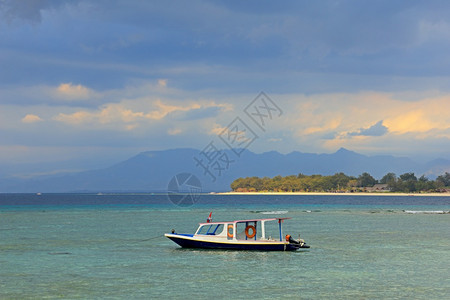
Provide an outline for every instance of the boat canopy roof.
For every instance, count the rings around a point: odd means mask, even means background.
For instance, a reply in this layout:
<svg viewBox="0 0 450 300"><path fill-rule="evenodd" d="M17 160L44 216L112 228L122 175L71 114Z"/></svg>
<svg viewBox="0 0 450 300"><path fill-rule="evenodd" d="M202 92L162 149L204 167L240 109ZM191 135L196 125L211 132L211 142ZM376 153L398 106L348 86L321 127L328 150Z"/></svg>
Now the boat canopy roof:
<svg viewBox="0 0 450 300"><path fill-rule="evenodd" d="M239 220L224 222L209 222L199 223L199 225L205 225L222 224L243 223L252 222L258 222L265 221L263 222L270 221L282 221L288 219L292 219L289 217L285 217L281 218L269 218L257 219Z"/></svg>

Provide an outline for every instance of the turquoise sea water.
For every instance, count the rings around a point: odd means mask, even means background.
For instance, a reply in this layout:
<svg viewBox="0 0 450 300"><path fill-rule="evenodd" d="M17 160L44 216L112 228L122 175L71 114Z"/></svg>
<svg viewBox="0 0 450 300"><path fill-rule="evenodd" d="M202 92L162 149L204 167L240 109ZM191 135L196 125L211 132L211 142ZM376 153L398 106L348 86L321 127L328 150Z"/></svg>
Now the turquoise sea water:
<svg viewBox="0 0 450 300"><path fill-rule="evenodd" d="M14 195L2 194L0 198L0 299L62 298L67 299L161 299L244 299L248 298L335 299L442 299L450 297L450 214L409 214L403 210L422 211L450 210L450 197L298 196L203 196L197 204L191 207L181 208L170 203L165 195ZM182 249L161 235L173 228L179 233L192 233L200 222L204 222L212 209L214 221L278 216L291 217L284 225L284 232L297 237L298 233L311 247L307 252L259 252Z"/></svg>

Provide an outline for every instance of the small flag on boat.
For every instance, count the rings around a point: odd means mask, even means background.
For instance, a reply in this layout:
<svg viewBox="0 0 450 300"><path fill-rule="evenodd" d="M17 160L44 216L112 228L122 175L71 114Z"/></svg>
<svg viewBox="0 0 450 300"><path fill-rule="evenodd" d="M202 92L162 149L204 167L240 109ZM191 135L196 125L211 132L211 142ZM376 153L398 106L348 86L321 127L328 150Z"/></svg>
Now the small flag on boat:
<svg viewBox="0 0 450 300"><path fill-rule="evenodd" d="M211 218L212 212L210 212L209 217L207 219L207 223L210 223L212 220L212 216Z"/></svg>

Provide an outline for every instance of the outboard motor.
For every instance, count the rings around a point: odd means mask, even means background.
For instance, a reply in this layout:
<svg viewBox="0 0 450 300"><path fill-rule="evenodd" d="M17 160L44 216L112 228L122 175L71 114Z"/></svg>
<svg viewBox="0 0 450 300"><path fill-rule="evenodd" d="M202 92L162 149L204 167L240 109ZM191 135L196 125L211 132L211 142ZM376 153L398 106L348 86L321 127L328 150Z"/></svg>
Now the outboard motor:
<svg viewBox="0 0 450 300"><path fill-rule="evenodd" d="M310 246L305 244L305 243L303 239L299 239L298 241L293 238L289 235L286 235L286 241L287 241L291 244L298 245L298 248L310 248Z"/></svg>

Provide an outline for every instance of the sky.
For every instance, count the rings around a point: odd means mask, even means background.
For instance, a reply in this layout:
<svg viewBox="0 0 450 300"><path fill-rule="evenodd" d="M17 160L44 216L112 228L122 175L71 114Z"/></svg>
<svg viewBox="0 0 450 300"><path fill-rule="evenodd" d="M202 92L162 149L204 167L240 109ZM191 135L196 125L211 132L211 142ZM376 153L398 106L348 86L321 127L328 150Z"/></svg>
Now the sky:
<svg viewBox="0 0 450 300"><path fill-rule="evenodd" d="M342 147L366 155L386 155L405 156L424 161L439 158L450 159L450 3L443 1L127 1L78 0L67 1L33 0L22 1L0 0L0 176L25 176L99 168L128 158L142 151L181 148L205 149L238 116L259 136L248 148L257 154L268 151L289 152L333 153ZM262 91L280 109L262 131L245 115L245 109Z"/></svg>

